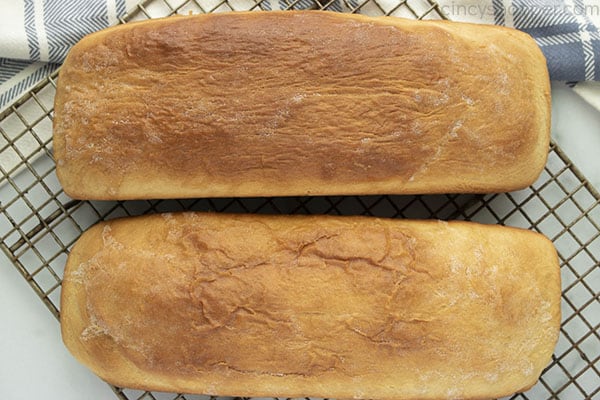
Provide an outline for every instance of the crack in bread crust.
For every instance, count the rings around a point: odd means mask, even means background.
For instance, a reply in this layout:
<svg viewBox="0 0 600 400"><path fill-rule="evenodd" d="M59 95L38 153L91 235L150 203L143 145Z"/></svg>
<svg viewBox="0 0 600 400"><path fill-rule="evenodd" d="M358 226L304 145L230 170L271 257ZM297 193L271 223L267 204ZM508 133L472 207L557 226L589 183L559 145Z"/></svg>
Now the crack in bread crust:
<svg viewBox="0 0 600 400"><path fill-rule="evenodd" d="M462 397L499 397L532 385L547 361L555 344L560 320L560 287L558 262L551 244L539 234L509 228L456 222L409 221L354 217L285 217L186 213L111 221L95 227L81 237L68 260L63 289L63 334L68 347L106 380L122 385L198 392L217 390L219 394L332 395L351 398L350 388L358 388L370 397L395 398L394 392L421 398L446 396L439 390L458 390ZM312 392L322 381L329 389Z"/></svg>

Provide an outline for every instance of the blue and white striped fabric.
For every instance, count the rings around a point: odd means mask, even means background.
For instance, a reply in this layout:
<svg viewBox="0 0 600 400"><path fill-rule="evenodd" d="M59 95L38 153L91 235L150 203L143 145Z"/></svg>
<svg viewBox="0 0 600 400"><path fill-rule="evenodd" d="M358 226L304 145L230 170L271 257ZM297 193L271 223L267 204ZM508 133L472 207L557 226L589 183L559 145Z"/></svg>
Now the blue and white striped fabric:
<svg viewBox="0 0 600 400"><path fill-rule="evenodd" d="M0 0L0 110L2 110L46 75L58 68L72 45L85 35L117 23L119 17L123 16L128 8L135 4L135 0L24 0L20 1L8 0Z"/></svg>
<svg viewBox="0 0 600 400"><path fill-rule="evenodd" d="M271 0L266 0L260 3L261 10L279 10L292 9L296 10L313 9L320 9L324 7L329 11L334 11L339 12L343 11L342 4L342 0Z"/></svg>
<svg viewBox="0 0 600 400"><path fill-rule="evenodd" d="M0 0L0 84L0 110L2 110L45 75L56 69L67 53L69 48L86 34L114 24L138 1L131 0ZM565 81L600 81L600 0L438 0L442 11L454 20L502 25L518 28L532 35L546 56L552 80ZM266 0L260 3L260 7L266 10L287 8L291 4L294 9L313 8L321 4L331 11L344 11L350 8L362 7L366 0ZM376 0L379 9L390 10L398 5L398 0ZM413 7L420 2L424 4L424 0L410 0ZM367 4L363 9L372 8L373 4ZM211 0L206 3L215 3Z"/></svg>

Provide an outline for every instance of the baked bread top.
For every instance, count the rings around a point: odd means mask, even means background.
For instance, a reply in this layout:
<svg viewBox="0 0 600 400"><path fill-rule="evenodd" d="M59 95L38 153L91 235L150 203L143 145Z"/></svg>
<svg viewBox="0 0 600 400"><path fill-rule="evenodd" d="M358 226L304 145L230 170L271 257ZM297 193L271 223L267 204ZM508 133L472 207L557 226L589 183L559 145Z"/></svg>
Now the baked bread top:
<svg viewBox="0 0 600 400"><path fill-rule="evenodd" d="M550 360L560 327L560 275L557 255L550 241L540 234L519 229L462 222L413 221L355 217L297 216L269 216L185 213L147 216L99 223L81 236L68 258L62 290L61 317L63 340L74 356L107 381L120 386L154 390L221 395L401 399L462 398L497 398L531 387Z"/></svg>
<svg viewBox="0 0 600 400"><path fill-rule="evenodd" d="M54 152L60 182L71 197L89 199L183 198L188 197L411 193L492 192L515 190L531 184L543 169L548 151L550 120L550 89L545 59L531 36L509 28L442 21L415 21L391 17L369 17L351 14L300 11L231 13L172 17L122 25L89 35L72 48L60 72L56 96L54 124Z"/></svg>

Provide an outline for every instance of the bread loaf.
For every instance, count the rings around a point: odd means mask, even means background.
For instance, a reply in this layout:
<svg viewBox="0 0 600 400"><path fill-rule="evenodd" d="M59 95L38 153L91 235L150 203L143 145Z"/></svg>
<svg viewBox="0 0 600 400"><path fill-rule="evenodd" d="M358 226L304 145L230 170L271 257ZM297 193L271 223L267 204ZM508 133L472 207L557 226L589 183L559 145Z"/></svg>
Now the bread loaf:
<svg viewBox="0 0 600 400"><path fill-rule="evenodd" d="M68 258L62 290L61 315L63 341L74 356L106 381L123 387L214 395L399 399L478 398L500 397L531 387L549 361L558 336L560 320L560 283L557 255L551 243L540 234L517 229L463 222L411 221L356 217L222 215L185 213L147 216L99 223L81 236Z"/></svg>
<svg viewBox="0 0 600 400"><path fill-rule="evenodd" d="M535 180L545 164L549 144L550 90L545 58L529 35L508 28L441 21L422 21L322 12L251 12L173 17L123 25L86 36L70 52L61 70L56 95L54 125L54 148L58 177L68 195L83 199L122 199L349 194L397 194L507 191L525 187Z"/></svg>

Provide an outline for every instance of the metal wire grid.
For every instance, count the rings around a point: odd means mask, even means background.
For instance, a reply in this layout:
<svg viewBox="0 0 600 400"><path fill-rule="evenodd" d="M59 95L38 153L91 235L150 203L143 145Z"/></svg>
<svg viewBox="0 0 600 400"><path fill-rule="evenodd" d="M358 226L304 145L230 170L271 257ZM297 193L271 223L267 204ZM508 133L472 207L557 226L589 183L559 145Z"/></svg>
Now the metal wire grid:
<svg viewBox="0 0 600 400"><path fill-rule="evenodd" d="M559 251L563 284L561 334L551 363L546 369L537 385L527 392L511 397L525 399L565 398L572 399L600 399L600 298L600 196L555 144L551 145L547 166L538 181L529 188L513 193L486 195L304 197L281 198L215 199L108 202L74 201L64 194L56 178L51 149L51 131L52 109L57 76L55 71L0 115L0 229L1 247L51 312L58 318L61 281L68 251L82 232L98 221L116 217L168 211L187 210L283 214L358 214L397 218L424 218L461 219L515 226L536 230L551 238ZM209 12L279 8L285 9L310 8L366 13L372 15L395 15L414 18L444 18L437 5L432 0L375 1L298 0L294 1L241 0L199 1L150 0L141 3L130 13L122 18L121 22L192 12ZM118 397L124 399L215 399L215 397L145 392L112 387Z"/></svg>

